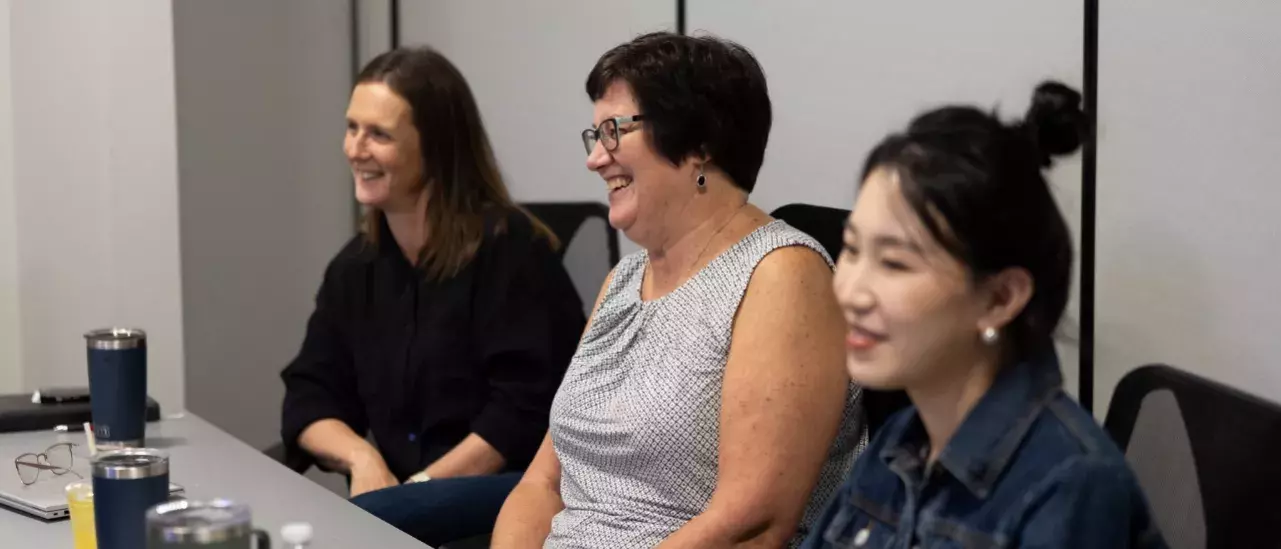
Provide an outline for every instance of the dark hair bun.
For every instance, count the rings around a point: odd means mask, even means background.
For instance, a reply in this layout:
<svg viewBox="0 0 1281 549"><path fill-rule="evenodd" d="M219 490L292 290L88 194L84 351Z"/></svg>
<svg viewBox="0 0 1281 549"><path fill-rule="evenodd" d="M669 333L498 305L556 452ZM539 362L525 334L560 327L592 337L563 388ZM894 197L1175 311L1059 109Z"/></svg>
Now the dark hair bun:
<svg viewBox="0 0 1281 549"><path fill-rule="evenodd" d="M1041 157L1041 164L1047 167L1052 164L1052 157L1071 154L1080 147L1086 133L1087 125L1086 117L1081 108L1082 97L1079 92L1059 82L1053 81L1046 81L1037 86L1023 123Z"/></svg>

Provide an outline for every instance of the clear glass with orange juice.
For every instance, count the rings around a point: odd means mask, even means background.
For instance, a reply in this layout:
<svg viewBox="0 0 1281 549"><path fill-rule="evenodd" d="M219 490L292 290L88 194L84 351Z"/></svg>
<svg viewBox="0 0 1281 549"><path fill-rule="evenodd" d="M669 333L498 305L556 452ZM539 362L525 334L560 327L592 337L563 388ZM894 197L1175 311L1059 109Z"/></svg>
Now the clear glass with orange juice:
<svg viewBox="0 0 1281 549"><path fill-rule="evenodd" d="M74 549L97 549L97 543L94 518L94 510L92 482L88 481L77 481L69 484L66 488L66 492L74 543Z"/></svg>

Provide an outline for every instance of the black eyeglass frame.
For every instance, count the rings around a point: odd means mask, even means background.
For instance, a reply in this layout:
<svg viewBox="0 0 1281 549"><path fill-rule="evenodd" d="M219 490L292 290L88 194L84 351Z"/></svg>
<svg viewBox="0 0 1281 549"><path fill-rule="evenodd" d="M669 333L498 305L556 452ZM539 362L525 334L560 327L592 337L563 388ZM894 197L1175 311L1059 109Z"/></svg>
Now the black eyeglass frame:
<svg viewBox="0 0 1281 549"><path fill-rule="evenodd" d="M646 115L638 114L627 117L614 117L605 119L595 128L589 128L581 131L581 138L587 154L590 155L594 149L597 142L601 142L607 152L612 152L617 150L622 135L629 133L635 129L622 130L620 126L634 122L641 122L646 120ZM610 139L601 139L608 136Z"/></svg>
<svg viewBox="0 0 1281 549"><path fill-rule="evenodd" d="M69 442L63 442L52 445L39 453L28 453L17 456L14 460L15 471L24 486L29 486L38 482L40 473L44 471L50 471L56 476L61 476L70 473L83 480L81 475L71 470L75 463L74 448L79 445ZM48 453L65 446L69 457L68 467L61 467L51 464ZM35 475L28 481L24 477L22 471L23 466L36 469Z"/></svg>

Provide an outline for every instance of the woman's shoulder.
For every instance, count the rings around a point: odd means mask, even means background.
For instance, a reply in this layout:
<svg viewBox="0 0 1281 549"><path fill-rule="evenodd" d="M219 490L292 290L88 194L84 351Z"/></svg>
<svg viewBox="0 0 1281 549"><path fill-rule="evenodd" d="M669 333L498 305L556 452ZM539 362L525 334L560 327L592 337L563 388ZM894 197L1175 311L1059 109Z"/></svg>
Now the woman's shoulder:
<svg viewBox="0 0 1281 549"><path fill-rule="evenodd" d="M1011 477L1026 478L1032 484L1018 496L1016 507L1019 511L1022 536L1040 536L1048 533L1069 531L1074 526L1087 525L1093 530L1071 546L1103 546L1085 541L1087 537L1113 541L1129 539L1128 547L1165 547L1148 505L1147 499L1137 477L1121 453L1097 424L1092 421L1076 425L1075 419L1066 423L1042 426L1051 437L1037 437L1024 443L1030 453L1022 461L1034 466ZM1077 429L1083 426L1082 432L1067 434L1060 428Z"/></svg>
<svg viewBox="0 0 1281 549"><path fill-rule="evenodd" d="M495 207L484 213L484 237L481 246L501 249L506 248L528 248L532 247L553 249L553 237L542 225L537 223L530 215L518 208L503 208Z"/></svg>
<svg viewBox="0 0 1281 549"><path fill-rule="evenodd" d="M599 303L595 310L598 315L618 308L640 303L639 295L641 279L648 256L646 251L641 250L623 256L605 277L598 299Z"/></svg>
<svg viewBox="0 0 1281 549"><path fill-rule="evenodd" d="M325 302L332 306L341 303L345 303L347 298L364 285L364 281L368 274L368 267L378 256L377 245L369 241L363 233L358 233L349 240L330 260L325 268L317 295L317 300Z"/></svg>
<svg viewBox="0 0 1281 549"><path fill-rule="evenodd" d="M611 271L612 278L621 281L625 281L633 277L643 274L645 264L648 262L648 252L642 249L623 256Z"/></svg>
<svg viewBox="0 0 1281 549"><path fill-rule="evenodd" d="M555 237L538 222L519 208L504 209L494 208L484 214L484 235L475 256L473 269L481 277L503 285L515 277L528 276L534 273L553 279L563 288L568 282L568 275L564 268Z"/></svg>
<svg viewBox="0 0 1281 549"><path fill-rule="evenodd" d="M1093 417L1061 390L1047 404L1031 427L1014 468L1023 470L1019 477L1040 479L1042 489L1048 492L1066 491L1073 492L1103 488L1113 491L1138 491L1137 481L1122 452Z"/></svg>
<svg viewBox="0 0 1281 549"><path fill-rule="evenodd" d="M336 276L341 276L356 269L362 268L365 264L377 257L377 246L373 243L362 233L358 233L348 240L340 250L331 259L327 266L325 275L327 280Z"/></svg>
<svg viewBox="0 0 1281 549"><path fill-rule="evenodd" d="M793 248L804 250L807 256L811 254L820 258L828 265L829 271L833 264L833 260L819 241L807 233L788 224L782 220L776 220L761 228L766 235L765 240L777 248Z"/></svg>
<svg viewBox="0 0 1281 549"><path fill-rule="evenodd" d="M770 287L785 287L818 285L828 287L832 274L832 263L822 248L813 238L781 221L774 221L758 229L740 242L739 261L732 262L737 269L750 275L748 291Z"/></svg>
<svg viewBox="0 0 1281 549"><path fill-rule="evenodd" d="M725 252L726 259L716 271L721 275L749 275L754 285L766 279L778 282L786 282L787 276L774 277L770 274L807 274L819 276L830 276L832 263L820 244L808 234L792 227L781 220L773 220L753 230Z"/></svg>
<svg viewBox="0 0 1281 549"><path fill-rule="evenodd" d="M1034 428L1039 433L1042 444L1056 446L1055 450L1065 455L1078 455L1090 461L1125 465L1125 457L1113 440L1097 422L1094 417L1063 391L1059 391L1047 404Z"/></svg>

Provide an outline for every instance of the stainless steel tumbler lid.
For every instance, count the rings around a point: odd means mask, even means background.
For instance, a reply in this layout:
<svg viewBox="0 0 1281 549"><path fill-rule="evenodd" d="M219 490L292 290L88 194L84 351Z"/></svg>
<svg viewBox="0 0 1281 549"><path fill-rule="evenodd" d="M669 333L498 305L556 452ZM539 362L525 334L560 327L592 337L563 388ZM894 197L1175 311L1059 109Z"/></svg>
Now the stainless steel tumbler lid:
<svg viewBox="0 0 1281 549"><path fill-rule="evenodd" d="M146 347L146 334L142 329L122 328L106 328L90 331L84 335L88 348L99 350L119 350L141 348Z"/></svg>
<svg viewBox="0 0 1281 549"><path fill-rule="evenodd" d="M240 504L224 499L216 499L208 502L184 500L159 504L148 511L146 517L150 539L168 542L211 544L242 538L250 535L252 529L250 509L246 505Z"/></svg>
<svg viewBox="0 0 1281 549"><path fill-rule="evenodd" d="M168 456L159 450L147 448L132 448L100 452L92 458L93 477L108 479L142 479L167 474L169 470L169 463Z"/></svg>

